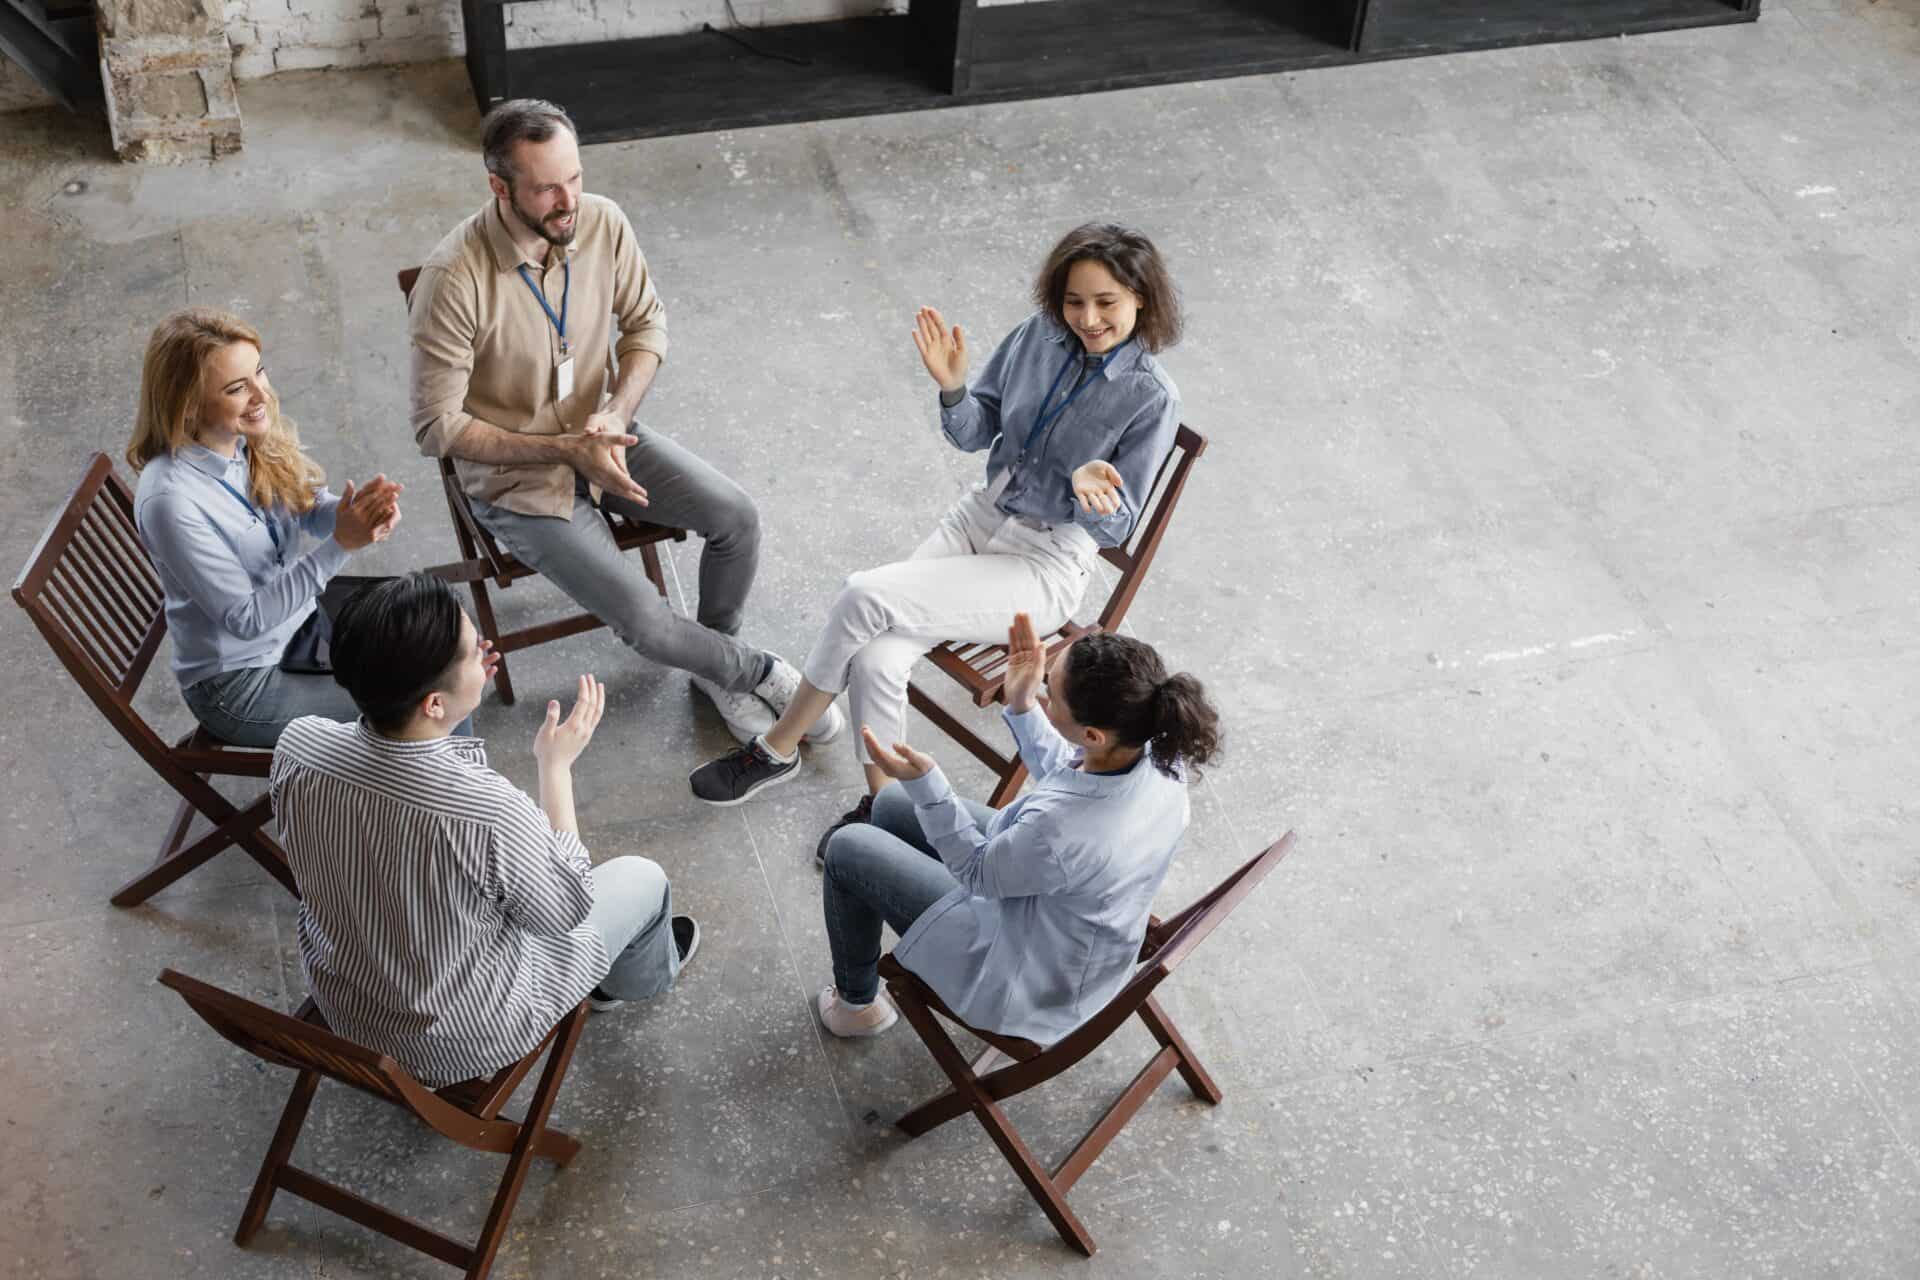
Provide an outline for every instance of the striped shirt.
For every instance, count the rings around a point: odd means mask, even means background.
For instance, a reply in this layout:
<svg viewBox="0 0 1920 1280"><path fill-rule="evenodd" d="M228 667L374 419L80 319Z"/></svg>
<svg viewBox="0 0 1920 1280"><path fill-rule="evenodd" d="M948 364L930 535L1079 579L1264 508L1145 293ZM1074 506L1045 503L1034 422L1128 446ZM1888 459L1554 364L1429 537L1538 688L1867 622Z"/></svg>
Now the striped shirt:
<svg viewBox="0 0 1920 1280"><path fill-rule="evenodd" d="M291 722L278 741L269 775L273 805L293 873L302 893L297 929L302 961L312 997L336 1033L391 1056L432 1088L490 1073L527 1054L608 972L611 962L597 933L583 924L594 901L589 853L574 834L556 831L533 799L488 767L480 739L455 736L417 743L384 738L366 726L304 716Z"/></svg>

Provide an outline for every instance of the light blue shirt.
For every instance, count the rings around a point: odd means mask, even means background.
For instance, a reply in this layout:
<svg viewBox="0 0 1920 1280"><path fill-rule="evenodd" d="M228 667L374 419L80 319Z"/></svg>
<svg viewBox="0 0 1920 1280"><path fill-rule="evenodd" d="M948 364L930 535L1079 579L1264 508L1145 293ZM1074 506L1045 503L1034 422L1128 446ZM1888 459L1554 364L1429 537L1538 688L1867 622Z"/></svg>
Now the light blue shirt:
<svg viewBox="0 0 1920 1280"><path fill-rule="evenodd" d="M1078 523L1101 546L1119 546L1127 540L1159 466L1173 446L1179 423L1178 390L1155 358L1132 340L1109 354L1086 388L1074 396L1085 356L1078 338L1045 313L1034 313L1000 343L958 403L941 406L941 426L950 443L967 452L990 449L987 466L988 481L1004 471L1008 481L996 500L1001 511L1052 525ZM1111 463L1122 477L1121 508L1109 516L1083 513L1073 495L1071 477L1076 468L1096 458ZM1071 395L1073 402L1036 436L1032 433L1043 413L1055 409Z"/></svg>
<svg viewBox="0 0 1920 1280"><path fill-rule="evenodd" d="M313 611L322 588L345 565L349 554L332 536L339 497L323 487L308 513L296 516L280 505L263 512L252 509L245 441L231 460L196 444L153 459L141 471L134 499L137 530L157 567L166 594L166 618L173 645L172 665L182 689L226 671L276 665L289 639ZM278 553L266 523L270 519L281 546Z"/></svg>
<svg viewBox="0 0 1920 1280"><path fill-rule="evenodd" d="M1153 900L1170 867L1190 816L1185 783L1161 773L1147 752L1123 774L1089 774L1076 767L1081 758L1037 708L1023 714L1002 712L1035 783L1024 795L996 813L984 832L955 797L940 768L902 785L916 806L923 832L961 885L916 918L894 951L901 964L927 982L961 1019L977 1027L1050 1045L1072 1031L1115 996L1136 968Z"/></svg>

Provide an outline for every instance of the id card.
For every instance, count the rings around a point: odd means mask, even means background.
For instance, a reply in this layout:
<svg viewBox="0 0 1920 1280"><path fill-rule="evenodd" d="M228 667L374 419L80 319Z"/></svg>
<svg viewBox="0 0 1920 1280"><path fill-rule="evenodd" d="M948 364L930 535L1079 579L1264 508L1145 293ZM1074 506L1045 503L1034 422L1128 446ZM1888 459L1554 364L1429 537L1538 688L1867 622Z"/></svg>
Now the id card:
<svg viewBox="0 0 1920 1280"><path fill-rule="evenodd" d="M574 393L574 358L569 354L555 366L555 399L564 401Z"/></svg>

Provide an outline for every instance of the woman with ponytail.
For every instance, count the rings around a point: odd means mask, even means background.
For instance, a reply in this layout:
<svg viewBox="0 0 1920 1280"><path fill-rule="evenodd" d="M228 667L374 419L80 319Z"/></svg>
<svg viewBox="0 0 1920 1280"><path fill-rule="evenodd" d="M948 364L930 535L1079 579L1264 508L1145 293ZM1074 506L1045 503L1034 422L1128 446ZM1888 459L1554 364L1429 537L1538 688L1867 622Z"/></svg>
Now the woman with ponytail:
<svg viewBox="0 0 1920 1280"><path fill-rule="evenodd" d="M1114 996L1134 970L1153 900L1171 864L1189 818L1186 777L1219 752L1218 716L1195 677L1168 674L1157 652L1139 640L1101 633L1080 638L1048 664L1031 619L1019 613L1010 631L1005 717L1035 785L1001 811L956 797L933 759L901 743L888 747L862 726L867 751L893 781L875 797L870 822L842 827L828 841L823 896L835 980L818 998L822 1024L836 1036L868 1036L888 1029L898 1015L877 984L883 922L901 935L894 954L971 1026L1049 1044L1065 1036Z"/></svg>
<svg viewBox="0 0 1920 1280"><path fill-rule="evenodd" d="M153 331L146 350L138 411L126 458L139 477L135 500L136 525L162 579L175 674L194 717L220 740L237 745L271 748L288 721L306 714L350 721L359 715L350 697L331 677L320 654L325 615L315 618L320 594L353 552L387 537L399 521L399 485L381 477L337 496L324 487L322 471L305 455L268 381L259 333L229 313L194 307L168 316Z"/></svg>

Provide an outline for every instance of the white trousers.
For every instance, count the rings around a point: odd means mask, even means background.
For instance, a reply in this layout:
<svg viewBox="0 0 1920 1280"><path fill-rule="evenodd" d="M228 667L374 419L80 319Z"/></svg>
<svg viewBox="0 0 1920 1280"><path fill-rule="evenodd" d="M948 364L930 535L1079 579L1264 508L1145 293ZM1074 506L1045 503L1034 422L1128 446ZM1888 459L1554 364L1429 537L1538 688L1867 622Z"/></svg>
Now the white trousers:
<svg viewBox="0 0 1920 1280"><path fill-rule="evenodd" d="M971 643L1004 642L1014 613L1027 612L1042 637L1067 623L1089 584L1097 546L1078 525L1042 526L1000 513L982 484L956 503L909 559L852 574L846 580L805 663L804 674L813 687L830 692L848 691L856 757L870 764L858 730L866 724L884 744L903 741L909 676L914 663L931 648L948 641Z"/></svg>

